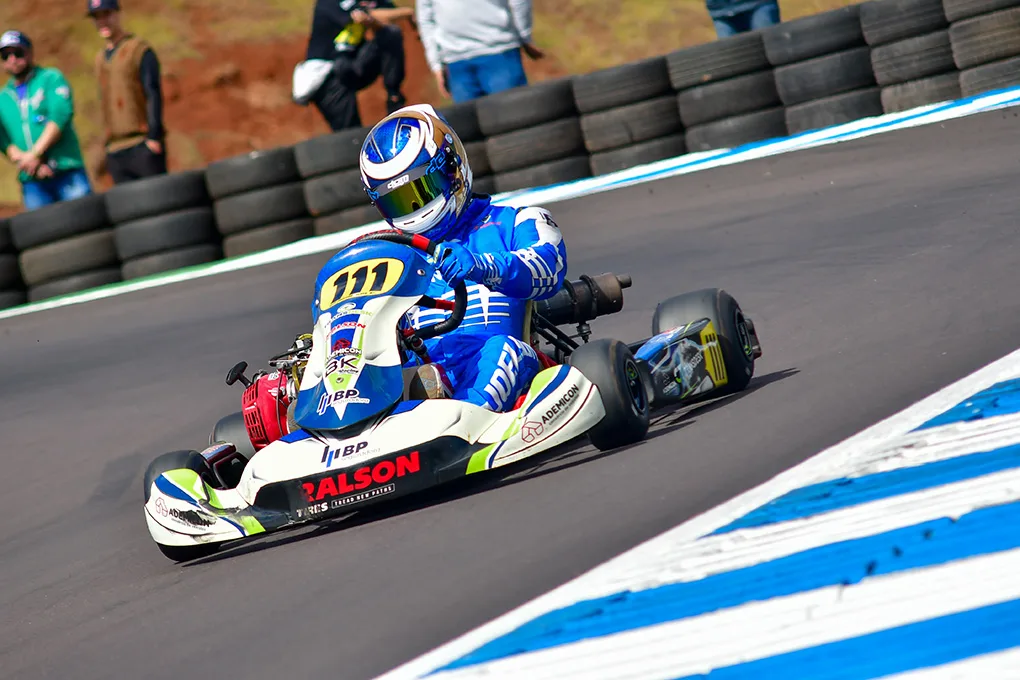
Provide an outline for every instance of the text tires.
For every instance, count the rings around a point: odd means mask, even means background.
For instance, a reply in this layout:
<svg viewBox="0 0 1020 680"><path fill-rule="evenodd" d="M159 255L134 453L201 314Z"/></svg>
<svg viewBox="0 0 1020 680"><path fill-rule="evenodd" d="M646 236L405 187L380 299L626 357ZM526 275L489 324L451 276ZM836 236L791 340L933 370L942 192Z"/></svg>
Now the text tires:
<svg viewBox="0 0 1020 680"><path fill-rule="evenodd" d="M604 418L587 433L592 445L603 451L638 442L644 438L649 428L650 408L646 390L636 360L627 345L617 340L599 339L583 345L571 354L570 363L598 388L606 412Z"/></svg>

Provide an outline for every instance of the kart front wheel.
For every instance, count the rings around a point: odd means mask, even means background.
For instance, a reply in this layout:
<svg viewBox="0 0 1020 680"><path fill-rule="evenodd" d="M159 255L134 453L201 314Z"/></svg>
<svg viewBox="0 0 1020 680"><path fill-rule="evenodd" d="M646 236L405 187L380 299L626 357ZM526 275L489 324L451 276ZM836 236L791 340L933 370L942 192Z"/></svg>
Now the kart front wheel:
<svg viewBox="0 0 1020 680"><path fill-rule="evenodd" d="M605 410L605 417L589 431L588 436L593 446L603 451L641 441L647 433L649 427L650 409L646 390L636 360L627 345L617 340L599 339L583 345L570 355L570 364L577 369L598 388Z"/></svg>
<svg viewBox="0 0 1020 680"><path fill-rule="evenodd" d="M146 470L143 478L145 503L149 501L152 484L164 472L180 469L189 469L203 476L211 475L211 470L206 460L199 452L191 450L181 450L162 454L152 461ZM215 553L218 549L218 544L195 545L165 545L157 543L158 548L164 556L175 562L182 562L200 558Z"/></svg>

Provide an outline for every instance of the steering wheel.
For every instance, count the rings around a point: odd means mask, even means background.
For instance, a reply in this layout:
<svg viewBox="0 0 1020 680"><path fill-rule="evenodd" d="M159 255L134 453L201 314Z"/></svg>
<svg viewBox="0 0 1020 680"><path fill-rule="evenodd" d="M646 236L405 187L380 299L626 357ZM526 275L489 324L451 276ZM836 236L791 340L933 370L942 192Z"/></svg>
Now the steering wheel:
<svg viewBox="0 0 1020 680"><path fill-rule="evenodd" d="M452 331L460 325L466 313L468 301L468 297L465 283L461 281L453 288L455 296L453 303L447 300L437 300L424 294L417 304L421 307L451 311L451 316L443 321L421 329L410 329L410 333L404 334L409 338L413 336L423 341ZM414 235L396 231L385 231L366 235L354 240L351 244L367 240L382 240L404 245L426 253L434 258L440 243L419 235Z"/></svg>

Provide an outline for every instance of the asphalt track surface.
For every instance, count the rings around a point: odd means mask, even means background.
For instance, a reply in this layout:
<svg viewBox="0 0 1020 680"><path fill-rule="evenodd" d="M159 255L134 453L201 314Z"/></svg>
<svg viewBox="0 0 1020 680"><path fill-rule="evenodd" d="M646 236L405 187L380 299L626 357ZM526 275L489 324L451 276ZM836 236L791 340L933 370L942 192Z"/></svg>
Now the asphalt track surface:
<svg viewBox="0 0 1020 680"><path fill-rule="evenodd" d="M307 326L312 280L327 254L2 321L0 526L0 676L34 678L179 677L220 673L249 678L316 677L368 678L383 672L730 498L1016 348L1020 330L1020 273L1015 215L1020 211L1020 118L1006 110L674 178L551 206L568 240L571 276L609 271L634 275L623 313L594 322L596 333L634 341L646 333L657 298L713 284L728 288L756 320L765 352L748 393L662 419L643 444L603 454L577 445L479 482L456 484L397 510L263 538L200 563L178 567L161 556L148 537L142 514L141 472L163 450L203 446L215 418L239 407L240 389L222 384L227 367L240 358L258 366Z"/></svg>

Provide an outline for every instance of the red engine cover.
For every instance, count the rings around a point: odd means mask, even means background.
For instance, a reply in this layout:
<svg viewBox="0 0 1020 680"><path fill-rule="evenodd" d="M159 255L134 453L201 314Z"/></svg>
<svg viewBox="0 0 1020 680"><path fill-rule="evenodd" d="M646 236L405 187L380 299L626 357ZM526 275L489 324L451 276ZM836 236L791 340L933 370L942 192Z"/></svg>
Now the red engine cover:
<svg viewBox="0 0 1020 680"><path fill-rule="evenodd" d="M260 377L245 389L242 399L242 413L249 438L256 452L288 433L287 412L289 401L286 390L287 376L280 372L274 372Z"/></svg>

